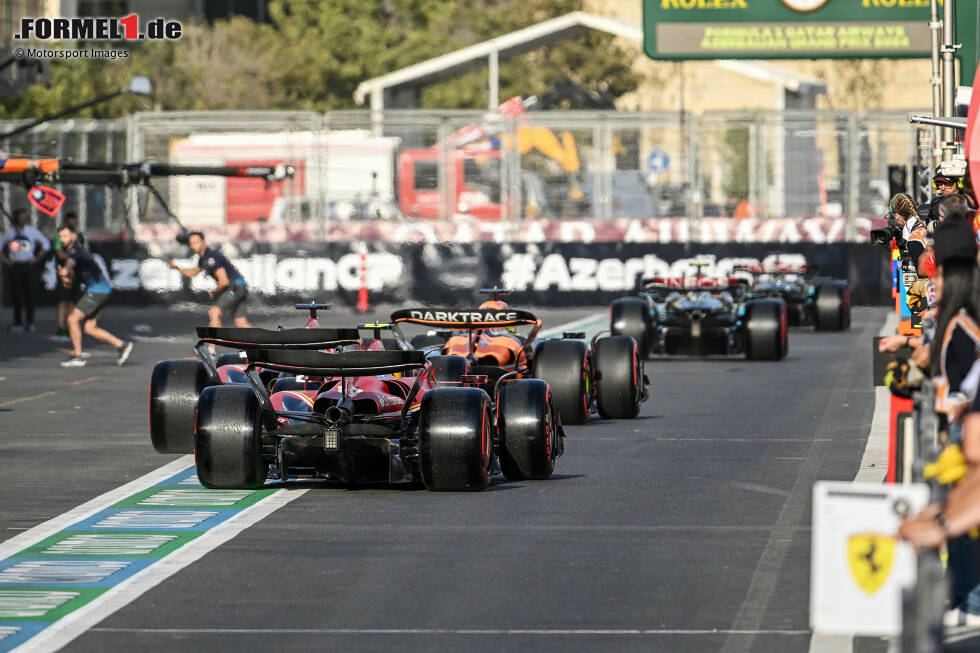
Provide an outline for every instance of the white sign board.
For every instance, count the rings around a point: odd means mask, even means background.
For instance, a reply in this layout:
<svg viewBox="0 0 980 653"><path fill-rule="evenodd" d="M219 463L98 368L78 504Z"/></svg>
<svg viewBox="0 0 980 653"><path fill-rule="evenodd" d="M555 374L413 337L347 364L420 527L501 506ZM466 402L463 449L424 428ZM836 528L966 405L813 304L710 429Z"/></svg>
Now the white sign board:
<svg viewBox="0 0 980 653"><path fill-rule="evenodd" d="M814 484L811 565L810 626L816 633L879 636L898 635L901 631L901 590L914 584L916 564L914 549L906 543L898 540L897 533L903 515L916 513L927 504L928 488L923 484L899 486L875 483L821 482Z"/></svg>

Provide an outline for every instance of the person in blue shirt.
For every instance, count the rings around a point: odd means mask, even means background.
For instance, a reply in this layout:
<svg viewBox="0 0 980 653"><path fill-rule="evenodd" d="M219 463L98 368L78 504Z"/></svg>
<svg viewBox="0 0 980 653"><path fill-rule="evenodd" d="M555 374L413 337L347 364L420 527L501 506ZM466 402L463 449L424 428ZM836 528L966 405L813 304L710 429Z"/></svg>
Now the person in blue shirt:
<svg viewBox="0 0 980 653"><path fill-rule="evenodd" d="M203 271L217 283L217 287L208 295L216 302L208 309L209 327L221 327L223 318L231 316L236 327L250 327L251 325L244 313L243 307L248 294L248 288L243 276L220 251L208 247L204 235L200 232L191 232L187 238L188 247L199 257L194 268L182 268L171 262L169 267L178 271L186 277L191 278Z"/></svg>
<svg viewBox="0 0 980 653"><path fill-rule="evenodd" d="M25 208L14 209L12 226L0 236L0 259L11 293L14 310L14 321L9 330L16 332L25 331L34 332L35 292L40 273L39 264L51 244L38 229L28 224L28 214ZM22 309L26 309L26 325L22 320Z"/></svg>
<svg viewBox="0 0 980 653"><path fill-rule="evenodd" d="M133 352L133 342L124 341L97 325L97 318L104 307L112 291L108 280L91 253L79 240L76 228L69 224L64 224L59 229L58 233L66 259L59 274L61 283L67 285L72 284L72 275L77 277L84 291L69 314L66 320L73 348L71 356L60 365L64 367L81 367L86 365L86 356L82 348L83 324L85 334L113 346L118 352L117 365L123 365Z"/></svg>

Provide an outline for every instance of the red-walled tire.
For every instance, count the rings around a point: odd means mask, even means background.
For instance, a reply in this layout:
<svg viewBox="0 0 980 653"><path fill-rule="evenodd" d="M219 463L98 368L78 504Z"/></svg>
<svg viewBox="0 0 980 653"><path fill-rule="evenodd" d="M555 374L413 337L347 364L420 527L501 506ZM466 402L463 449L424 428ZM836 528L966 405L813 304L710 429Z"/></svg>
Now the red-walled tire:
<svg viewBox="0 0 980 653"><path fill-rule="evenodd" d="M478 491L486 488L490 482L490 464L492 452L493 429L490 419L490 399L482 389L463 387L444 387L427 391L420 404L418 445L420 472L424 486L430 490L453 491Z"/></svg>
<svg viewBox="0 0 980 653"><path fill-rule="evenodd" d="M261 412L258 400L251 387L238 385L209 386L202 394L198 404L195 444L195 461L198 477L202 485L208 488L231 489L255 489L263 486L267 477L269 464L262 455L261 427Z"/></svg>
<svg viewBox="0 0 980 653"><path fill-rule="evenodd" d="M585 342L577 340L545 340L539 346L533 359L533 377L546 381L551 388L553 402L563 425L573 425L584 424L588 419L593 377L591 366L592 364L588 346Z"/></svg>
<svg viewBox="0 0 980 653"><path fill-rule="evenodd" d="M605 418L622 419L633 419L639 414L642 389L639 349L635 340L628 336L613 336L598 339L595 346L597 407L600 415Z"/></svg>
<svg viewBox="0 0 980 653"><path fill-rule="evenodd" d="M158 362L152 371L149 394L149 424L151 441L156 452L171 454L188 454L194 451L194 417L199 397L211 381L201 360L171 360Z"/></svg>
<svg viewBox="0 0 980 653"><path fill-rule="evenodd" d="M498 448L501 471L509 480L541 480L549 478L553 474L556 451L557 426L554 422L548 383L538 379L520 379L504 382L500 390L497 403L497 412L499 440Z"/></svg>

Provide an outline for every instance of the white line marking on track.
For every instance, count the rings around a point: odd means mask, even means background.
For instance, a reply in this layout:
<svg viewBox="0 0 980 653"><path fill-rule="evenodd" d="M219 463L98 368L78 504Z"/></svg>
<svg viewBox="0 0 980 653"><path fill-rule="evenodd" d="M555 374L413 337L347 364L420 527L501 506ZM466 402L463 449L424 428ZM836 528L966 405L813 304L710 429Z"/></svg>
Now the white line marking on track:
<svg viewBox="0 0 980 653"><path fill-rule="evenodd" d="M544 338L556 336L560 336L562 332L575 330L585 326L601 325L601 321L607 318L608 312L603 311L592 314L584 318L543 330L538 334L538 338ZM604 330L600 328L595 331Z"/></svg>
<svg viewBox="0 0 980 653"><path fill-rule="evenodd" d="M180 634L246 634L251 635L274 634L314 634L415 635L537 635L545 636L560 635L708 635L712 634L727 635L767 635L798 636L808 634L809 630L743 630L721 629L512 629L404 629L300 628L105 628L91 628L92 632L111 633Z"/></svg>
<svg viewBox="0 0 980 653"><path fill-rule="evenodd" d="M854 480L858 482L883 482L887 472L888 459L890 400L890 391L885 386L875 386L875 401L871 428L859 470ZM894 312L890 312L886 321L879 333L881 337L894 334L897 327L897 316Z"/></svg>
<svg viewBox="0 0 980 653"><path fill-rule="evenodd" d="M887 473L889 437L890 391L885 387L875 386L875 401L871 425L867 442L854 482L883 482ZM810 640L809 653L850 653L853 649L853 635L831 635L814 632ZM878 335L882 337L894 334L897 328L898 318L894 312L890 311Z"/></svg>
<svg viewBox="0 0 980 653"><path fill-rule="evenodd" d="M151 487L187 468L193 464L193 455L186 455L143 476L99 496L69 511L51 519L5 541L0 543L0 559L6 558L45 539L63 530L66 526L89 517L136 493Z"/></svg>
<svg viewBox="0 0 980 653"><path fill-rule="evenodd" d="M781 534L778 529L796 526L808 521L813 484L818 480L822 462L832 447L832 443L819 442L814 439L802 464L797 470L794 483L780 511L775 525L777 529L770 536L756 566L744 598L739 608L733 624L736 629L754 629L761 626L777 589L776 582L792 544L792 539ZM868 324L855 335L846 359L830 390L827 406L814 429L814 435L825 435L833 432L834 423L848 398L848 391L858 377L855 373L860 358L854 354L870 334L873 325ZM720 650L724 653L747 653L754 650L752 637L744 638L727 637Z"/></svg>

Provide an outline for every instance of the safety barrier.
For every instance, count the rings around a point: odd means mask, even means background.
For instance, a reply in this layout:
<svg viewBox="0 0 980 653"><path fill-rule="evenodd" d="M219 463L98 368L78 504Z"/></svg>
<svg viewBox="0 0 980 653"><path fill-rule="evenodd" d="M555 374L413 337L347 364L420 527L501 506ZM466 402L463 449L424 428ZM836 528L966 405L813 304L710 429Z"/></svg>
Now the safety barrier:
<svg viewBox="0 0 980 653"><path fill-rule="evenodd" d="M607 306L613 299L633 292L642 278L696 274L689 264L694 260L711 262L703 274L733 275L736 266L761 261L774 253L816 267L821 275L848 280L853 304L883 304L890 299L888 252L867 244L845 243L604 243L570 242L514 243L506 242L434 243L350 242L268 242L240 241L223 243L224 252L244 275L250 288L250 302L277 304L315 297L338 304L356 306L363 286L367 289L371 304L415 301L478 305L477 288L500 285L514 290L523 304L537 306ZM144 244L103 241L92 246L103 261L114 290L113 303L145 305L205 300L211 283L203 274L189 281L166 265L171 258L188 267L194 260L188 249L173 241ZM52 262L43 276L45 288L43 301L51 301L56 280Z"/></svg>
<svg viewBox="0 0 980 653"><path fill-rule="evenodd" d="M918 555L916 585L903 591L902 603L903 625L901 648L902 653L938 653L943 650L943 617L947 602L948 590L945 567L938 551L923 548ZM899 413L898 442L896 450L907 451L911 456L911 462L901 465L907 476L903 478L896 476L895 482L927 482L930 493L930 503L943 500L946 492L936 479L924 479L925 463L935 461L941 450L938 434L938 417L935 411L935 390L933 384L926 381L919 390L913 393L914 410L910 413ZM901 458L896 458L894 463L901 464Z"/></svg>

